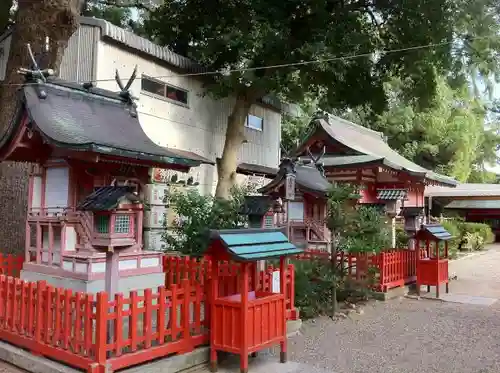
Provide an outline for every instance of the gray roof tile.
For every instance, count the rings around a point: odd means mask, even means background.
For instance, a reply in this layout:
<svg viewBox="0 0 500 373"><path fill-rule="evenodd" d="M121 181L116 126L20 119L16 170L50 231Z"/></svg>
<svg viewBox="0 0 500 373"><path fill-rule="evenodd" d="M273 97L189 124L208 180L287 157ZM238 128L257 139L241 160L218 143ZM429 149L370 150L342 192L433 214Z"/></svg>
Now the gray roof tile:
<svg viewBox="0 0 500 373"><path fill-rule="evenodd" d="M197 166L202 163L215 164L210 160L191 152L168 148L157 145L144 133L132 103L113 92L95 88L87 90L79 85L62 81L57 79L51 79L47 84L26 84L22 90L24 97L25 107L39 132L51 144L58 147L90 151L107 155L111 154L127 158L147 160L167 165L179 165L187 167ZM40 93L43 89L47 97L41 98Z"/></svg>
<svg viewBox="0 0 500 373"><path fill-rule="evenodd" d="M322 129L332 138L351 149L359 153L356 157L367 156L366 161L373 161L380 159L389 167L403 170L412 174L419 176L451 186L455 186L458 183L453 179L446 176L437 174L418 165L405 158L395 151L385 142L383 134L335 116L329 115L327 119L315 119L314 125ZM348 157L341 157L346 158L349 163L355 163ZM358 161L362 160L359 157Z"/></svg>
<svg viewBox="0 0 500 373"><path fill-rule="evenodd" d="M395 200L402 199L406 200L407 199L407 195L408 193L406 189L377 189L377 199L382 200Z"/></svg>
<svg viewBox="0 0 500 373"><path fill-rule="evenodd" d="M296 185L307 191L324 195L331 189L332 185L314 165L296 165L295 167ZM280 166L279 172L273 180L258 190L258 192L265 194L271 190L281 185L285 181L287 172L288 170L286 161L285 159Z"/></svg>
<svg viewBox="0 0 500 373"><path fill-rule="evenodd" d="M77 207L78 210L99 211L106 211L114 209L120 204L123 199L127 199L134 203L140 202L138 198L133 192L133 188L126 186L105 186L96 189L96 190L85 198Z"/></svg>

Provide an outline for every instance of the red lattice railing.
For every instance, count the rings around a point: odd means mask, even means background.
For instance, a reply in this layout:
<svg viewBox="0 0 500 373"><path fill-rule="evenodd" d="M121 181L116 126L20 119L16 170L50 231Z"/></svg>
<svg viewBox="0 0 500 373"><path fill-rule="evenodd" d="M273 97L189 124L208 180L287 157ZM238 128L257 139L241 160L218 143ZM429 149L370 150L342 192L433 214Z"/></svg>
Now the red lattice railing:
<svg viewBox="0 0 500 373"><path fill-rule="evenodd" d="M386 292L389 289L405 285L416 281L417 251L406 249L389 249L376 254L337 252L337 263L344 268L348 277L359 281L366 280L368 276L369 268L376 268L378 272L375 277L375 286L378 290ZM308 249L303 253L295 257L296 260L331 260L331 254L325 251ZM420 250L421 258L425 254L425 250Z"/></svg>

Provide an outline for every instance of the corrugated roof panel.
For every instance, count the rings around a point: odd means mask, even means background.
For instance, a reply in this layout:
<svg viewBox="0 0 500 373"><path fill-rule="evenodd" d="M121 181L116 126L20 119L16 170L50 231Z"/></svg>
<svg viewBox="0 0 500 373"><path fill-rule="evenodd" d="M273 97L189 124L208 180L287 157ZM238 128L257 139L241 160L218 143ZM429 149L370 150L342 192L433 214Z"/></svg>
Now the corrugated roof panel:
<svg viewBox="0 0 500 373"><path fill-rule="evenodd" d="M444 207L450 209L500 209L500 200L455 200Z"/></svg>

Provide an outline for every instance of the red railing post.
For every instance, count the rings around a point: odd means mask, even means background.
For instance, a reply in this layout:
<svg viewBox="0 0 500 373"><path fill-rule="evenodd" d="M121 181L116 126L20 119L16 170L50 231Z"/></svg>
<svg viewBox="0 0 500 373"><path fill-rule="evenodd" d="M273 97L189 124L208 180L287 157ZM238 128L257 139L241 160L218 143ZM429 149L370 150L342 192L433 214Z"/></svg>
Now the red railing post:
<svg viewBox="0 0 500 373"><path fill-rule="evenodd" d="M97 366L95 365L89 368L89 372L96 373L104 373L108 370L106 369L107 351L107 315L109 306L108 301L108 294L104 292L100 292L97 294L96 311L96 325L95 348L95 359Z"/></svg>

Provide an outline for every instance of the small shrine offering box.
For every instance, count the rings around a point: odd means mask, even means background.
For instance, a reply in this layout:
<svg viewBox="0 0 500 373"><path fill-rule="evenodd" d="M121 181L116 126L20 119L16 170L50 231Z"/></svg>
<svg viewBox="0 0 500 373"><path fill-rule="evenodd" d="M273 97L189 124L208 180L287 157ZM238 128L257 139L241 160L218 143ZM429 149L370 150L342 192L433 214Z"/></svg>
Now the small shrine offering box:
<svg viewBox="0 0 500 373"><path fill-rule="evenodd" d="M209 248L207 253L213 261L211 291L211 335L210 340L211 346L210 361L211 371L217 371L217 350L241 355L240 372L244 373L248 371L248 355L279 344L281 348L281 362L286 362L286 321L285 278L286 256L297 255L303 251L290 242L284 233L278 229L233 229L227 230L211 231ZM279 287L275 286L269 291L265 291L254 286L255 291L249 291L250 271L256 269L256 261L279 258L280 264ZM239 278L239 293L224 297L219 296L219 263L228 261L240 263ZM279 292L272 292L279 288Z"/></svg>

